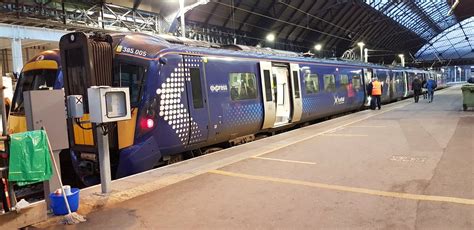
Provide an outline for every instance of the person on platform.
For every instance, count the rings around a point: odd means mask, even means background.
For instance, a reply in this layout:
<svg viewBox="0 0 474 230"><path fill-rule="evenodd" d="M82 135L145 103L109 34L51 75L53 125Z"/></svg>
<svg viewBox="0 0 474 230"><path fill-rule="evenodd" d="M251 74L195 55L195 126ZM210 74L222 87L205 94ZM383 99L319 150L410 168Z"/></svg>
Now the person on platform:
<svg viewBox="0 0 474 230"><path fill-rule="evenodd" d="M371 88L371 92L373 103L371 103L371 109L375 111L375 107L378 107L379 111L381 108L381 97L383 89L382 84L378 79L379 78L375 77L371 79L373 80L372 81L369 85L369 88Z"/></svg>
<svg viewBox="0 0 474 230"><path fill-rule="evenodd" d="M426 86L428 94L429 103L433 102L434 95L434 91L437 87L437 83L436 82L433 78L434 77L430 77L426 84Z"/></svg>
<svg viewBox="0 0 474 230"><path fill-rule="evenodd" d="M419 99L419 96L422 92L422 84L421 80L417 77L416 76L412 83L412 88L414 92L414 97L415 103L418 103Z"/></svg>
<svg viewBox="0 0 474 230"><path fill-rule="evenodd" d="M422 84L422 89L423 99L427 99L426 85L427 81L426 79L423 79Z"/></svg>

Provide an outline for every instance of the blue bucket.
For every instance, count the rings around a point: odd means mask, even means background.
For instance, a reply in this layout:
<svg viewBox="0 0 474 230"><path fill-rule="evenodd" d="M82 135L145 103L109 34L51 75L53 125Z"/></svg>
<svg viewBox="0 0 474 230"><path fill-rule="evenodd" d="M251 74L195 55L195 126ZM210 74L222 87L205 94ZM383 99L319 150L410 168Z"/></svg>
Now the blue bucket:
<svg viewBox="0 0 474 230"><path fill-rule="evenodd" d="M64 215L68 214L67 206L66 205L62 194L58 195L51 193L49 196L51 202L50 206L53 211L54 215ZM71 209L71 212L76 212L79 206L79 191L81 191L77 188L71 188L71 194L66 196Z"/></svg>

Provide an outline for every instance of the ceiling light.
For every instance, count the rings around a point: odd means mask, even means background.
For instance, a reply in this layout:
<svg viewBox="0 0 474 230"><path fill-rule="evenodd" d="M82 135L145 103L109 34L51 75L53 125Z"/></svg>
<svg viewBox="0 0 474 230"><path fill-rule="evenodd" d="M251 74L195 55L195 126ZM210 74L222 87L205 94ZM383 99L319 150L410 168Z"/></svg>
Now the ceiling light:
<svg viewBox="0 0 474 230"><path fill-rule="evenodd" d="M320 51L322 49L322 45L320 44L316 44L314 47L315 50Z"/></svg>
<svg viewBox="0 0 474 230"><path fill-rule="evenodd" d="M272 42L275 40L275 35L271 33L267 35L266 38L267 41Z"/></svg>

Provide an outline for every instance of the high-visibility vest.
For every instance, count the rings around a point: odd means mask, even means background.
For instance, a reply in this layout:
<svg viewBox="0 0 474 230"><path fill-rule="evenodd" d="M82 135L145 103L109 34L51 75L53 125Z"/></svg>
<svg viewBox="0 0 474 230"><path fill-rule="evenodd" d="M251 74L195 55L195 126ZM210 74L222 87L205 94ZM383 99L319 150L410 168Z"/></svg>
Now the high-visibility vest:
<svg viewBox="0 0 474 230"><path fill-rule="evenodd" d="M382 94L381 83L379 81L375 81L373 82L372 83L372 95L380 95Z"/></svg>

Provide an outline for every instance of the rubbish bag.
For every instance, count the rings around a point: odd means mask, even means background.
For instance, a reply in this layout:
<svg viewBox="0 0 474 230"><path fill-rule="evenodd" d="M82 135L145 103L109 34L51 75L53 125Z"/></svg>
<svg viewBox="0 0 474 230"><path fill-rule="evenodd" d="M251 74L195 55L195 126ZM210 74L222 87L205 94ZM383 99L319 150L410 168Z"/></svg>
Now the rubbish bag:
<svg viewBox="0 0 474 230"><path fill-rule="evenodd" d="M12 134L10 137L9 176L9 181L16 181L18 185L22 186L51 179L52 173L52 168L47 139L47 136L44 130L36 130L20 133Z"/></svg>

